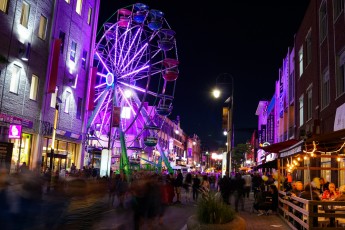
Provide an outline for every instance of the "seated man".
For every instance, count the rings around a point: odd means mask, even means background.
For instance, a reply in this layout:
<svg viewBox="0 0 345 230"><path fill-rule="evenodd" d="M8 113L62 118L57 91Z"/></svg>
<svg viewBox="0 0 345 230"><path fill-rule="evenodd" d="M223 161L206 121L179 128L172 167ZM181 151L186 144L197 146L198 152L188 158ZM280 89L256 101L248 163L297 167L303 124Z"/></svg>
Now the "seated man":
<svg viewBox="0 0 345 230"><path fill-rule="evenodd" d="M253 206L253 210L255 210L259 212L258 216L265 215L263 214L268 215L268 212L271 208L272 210L272 199L269 198L273 198L268 195L268 193L264 191L264 187L263 185L259 187ZM263 211L265 212L262 212Z"/></svg>

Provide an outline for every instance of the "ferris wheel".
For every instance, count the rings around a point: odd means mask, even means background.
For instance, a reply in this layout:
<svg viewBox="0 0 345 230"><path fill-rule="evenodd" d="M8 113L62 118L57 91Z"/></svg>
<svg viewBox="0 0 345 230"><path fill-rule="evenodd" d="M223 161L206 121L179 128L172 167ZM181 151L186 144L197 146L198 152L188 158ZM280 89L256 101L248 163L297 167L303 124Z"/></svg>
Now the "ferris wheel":
<svg viewBox="0 0 345 230"><path fill-rule="evenodd" d="M93 104L93 111L89 117L87 126L88 132L93 134L104 147L112 148L121 147L121 157L124 161L128 161L127 150L156 146L158 142L157 134L162 125L164 120L158 118L166 117L171 113L176 83L178 76L178 60L175 36L175 31L171 29L165 18L162 11L151 9L146 5L141 3L138 3L119 9L103 25L98 34L99 38L95 48L95 57L94 64L98 68L91 86L94 87L90 100Z"/></svg>

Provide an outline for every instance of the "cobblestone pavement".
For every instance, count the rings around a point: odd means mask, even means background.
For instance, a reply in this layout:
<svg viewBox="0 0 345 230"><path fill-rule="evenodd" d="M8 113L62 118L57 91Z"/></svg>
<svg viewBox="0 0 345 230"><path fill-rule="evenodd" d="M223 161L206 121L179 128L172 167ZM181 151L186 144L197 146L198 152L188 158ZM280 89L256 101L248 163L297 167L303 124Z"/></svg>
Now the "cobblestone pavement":
<svg viewBox="0 0 345 230"><path fill-rule="evenodd" d="M283 221L279 215L273 214L258 216L258 213L252 213L251 210L254 199L253 197L253 193L251 193L249 199L245 198L244 210L239 210L239 215L246 220L246 230L268 230L272 229L285 230L290 230L289 226ZM159 226L158 221L154 222L151 230L187 230L186 225L187 219L192 215L196 213L196 204L193 202L183 202L180 204L172 205L167 207L163 220L163 224ZM104 212L101 219L95 220L92 229L103 230L130 230L134 228L133 223L133 215L132 211L129 207L119 208L115 206ZM141 226L140 230L147 230L148 228L147 223Z"/></svg>

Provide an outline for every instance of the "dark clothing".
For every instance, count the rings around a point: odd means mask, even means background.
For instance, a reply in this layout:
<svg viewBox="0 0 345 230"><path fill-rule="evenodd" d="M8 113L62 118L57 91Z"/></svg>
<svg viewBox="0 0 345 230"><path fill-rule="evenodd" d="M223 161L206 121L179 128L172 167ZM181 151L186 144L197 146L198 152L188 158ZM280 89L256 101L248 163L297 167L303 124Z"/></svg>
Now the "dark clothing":
<svg viewBox="0 0 345 230"><path fill-rule="evenodd" d="M311 191L304 191L300 194L300 198L302 198L308 200L315 200L319 201L320 199L320 198L317 193L313 191L312 194L312 196L310 192Z"/></svg>
<svg viewBox="0 0 345 230"><path fill-rule="evenodd" d="M178 173L176 178L175 181L175 185L174 183L175 187L181 187L183 183L183 177L182 173Z"/></svg>
<svg viewBox="0 0 345 230"><path fill-rule="evenodd" d="M193 199L195 202L198 198L200 185L201 181L200 180L197 176L193 178L192 183L193 197Z"/></svg>

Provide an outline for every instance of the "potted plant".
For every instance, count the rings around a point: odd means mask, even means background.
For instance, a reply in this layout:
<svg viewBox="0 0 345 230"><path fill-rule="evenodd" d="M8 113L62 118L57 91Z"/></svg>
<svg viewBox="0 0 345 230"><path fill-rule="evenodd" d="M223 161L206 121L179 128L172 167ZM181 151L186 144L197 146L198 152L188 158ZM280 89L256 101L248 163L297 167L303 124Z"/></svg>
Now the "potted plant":
<svg viewBox="0 0 345 230"><path fill-rule="evenodd" d="M223 202L221 198L220 194L212 191L208 191L206 192L202 192L202 199L198 202L197 209L197 213L189 218L187 222L187 230L201 230L205 229L210 230L214 229L215 230L229 229L236 230L245 230L246 227L245 220L236 214L236 212L228 205Z"/></svg>

